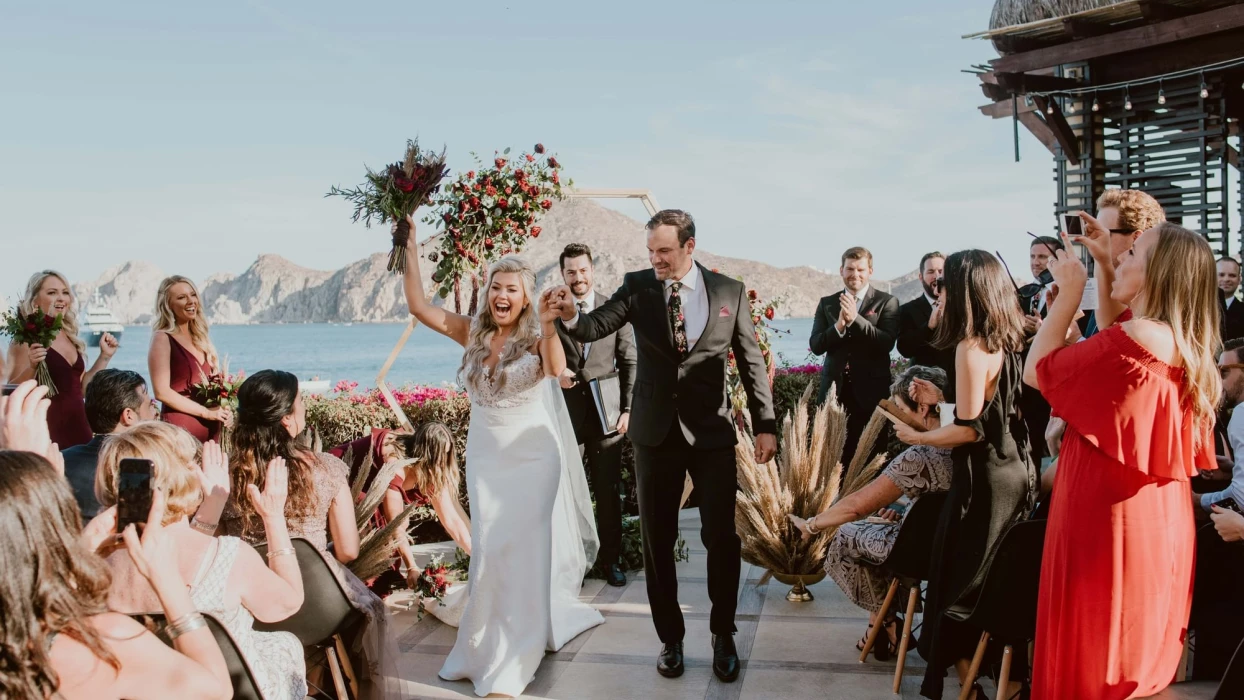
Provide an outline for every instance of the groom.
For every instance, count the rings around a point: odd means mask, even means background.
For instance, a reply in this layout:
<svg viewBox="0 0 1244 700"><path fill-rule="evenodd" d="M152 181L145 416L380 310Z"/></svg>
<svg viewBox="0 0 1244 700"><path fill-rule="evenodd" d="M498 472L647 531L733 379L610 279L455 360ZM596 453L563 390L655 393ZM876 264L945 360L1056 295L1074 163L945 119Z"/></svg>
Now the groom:
<svg viewBox="0 0 1244 700"><path fill-rule="evenodd" d="M636 456L636 474L648 596L657 633L663 644L657 669L662 676L673 678L682 675L684 624L678 601L674 549L678 532L678 512L686 476L689 472L699 501L702 540L707 550L708 589L712 605L710 624L714 652L713 671L725 683L737 679L740 665L733 639L740 566L740 540L734 528L736 489L735 428L726 391L728 354L733 350L745 390L756 436L755 457L759 463L770 461L776 450L776 424L766 368L757 340L744 284L694 263L695 225L691 215L679 210L662 210L647 223L647 245L652 269L628 273L612 298L589 313L580 314L569 289L563 286L552 292L561 299L562 320L571 337L586 344L614 333L630 322L639 354L629 430Z"/></svg>

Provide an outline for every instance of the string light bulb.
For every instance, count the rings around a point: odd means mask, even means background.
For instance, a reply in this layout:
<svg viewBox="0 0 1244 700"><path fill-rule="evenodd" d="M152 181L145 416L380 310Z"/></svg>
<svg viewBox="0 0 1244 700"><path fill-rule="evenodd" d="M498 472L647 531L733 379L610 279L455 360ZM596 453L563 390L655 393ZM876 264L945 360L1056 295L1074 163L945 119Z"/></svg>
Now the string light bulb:
<svg viewBox="0 0 1244 700"><path fill-rule="evenodd" d="M1200 97L1203 99L1207 99L1209 96L1209 90L1203 74L1202 73L1200 84Z"/></svg>
<svg viewBox="0 0 1244 700"><path fill-rule="evenodd" d="M1051 98L1048 103L1047 110L1047 114L1053 115L1055 111L1054 104L1054 100Z"/></svg>
<svg viewBox="0 0 1244 700"><path fill-rule="evenodd" d="M1096 93L1094 93L1093 102L1092 100L1091 110L1094 112L1098 112L1100 108Z"/></svg>
<svg viewBox="0 0 1244 700"><path fill-rule="evenodd" d="M1157 101L1159 105L1166 105L1166 98L1164 92L1163 85L1162 81L1159 81L1159 91Z"/></svg>
<svg viewBox="0 0 1244 700"><path fill-rule="evenodd" d="M1127 111L1132 111L1133 107L1132 102L1130 98L1130 92L1125 89L1125 96L1124 109Z"/></svg>

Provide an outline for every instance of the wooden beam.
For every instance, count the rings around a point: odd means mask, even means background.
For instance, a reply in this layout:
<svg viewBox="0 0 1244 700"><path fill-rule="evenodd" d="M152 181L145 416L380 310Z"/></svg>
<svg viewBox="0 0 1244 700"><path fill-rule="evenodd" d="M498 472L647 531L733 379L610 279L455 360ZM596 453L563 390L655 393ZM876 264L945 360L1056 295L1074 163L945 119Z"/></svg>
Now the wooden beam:
<svg viewBox="0 0 1244 700"><path fill-rule="evenodd" d="M1062 147L1063 155L1074 165L1079 165L1080 147L1079 140L1065 118L1057 102L1040 95L1034 95L1033 99L1039 114L1044 120L1047 126L1051 128L1058 143Z"/></svg>
<svg viewBox="0 0 1244 700"><path fill-rule="evenodd" d="M1027 112L1022 112L1018 117L1019 121L1049 150L1051 154L1056 155L1058 146L1057 141L1053 133L1046 124L1034 110Z"/></svg>
<svg viewBox="0 0 1244 700"><path fill-rule="evenodd" d="M1141 0L1138 5L1142 15L1148 22L1158 22L1167 21L1189 15L1196 11L1175 6L1163 0Z"/></svg>
<svg viewBox="0 0 1244 700"><path fill-rule="evenodd" d="M1011 96L1011 92L998 84L982 82L981 87L985 97L996 102L999 101L1009 100Z"/></svg>
<svg viewBox="0 0 1244 700"><path fill-rule="evenodd" d="M1198 38L1130 52L1124 57L1110 57L1092 61L1093 83L1104 84L1131 81L1179 70L1193 69L1207 64L1244 57L1244 27Z"/></svg>
<svg viewBox="0 0 1244 700"><path fill-rule="evenodd" d="M1032 92L1049 92L1079 88L1083 86L1083 82L1074 78L1070 78L1019 73L995 72L995 78L998 85L1015 94L1024 94Z"/></svg>
<svg viewBox="0 0 1244 700"><path fill-rule="evenodd" d="M1088 60L1100 57L1213 34L1244 26L1244 4L1236 4L1222 8L1146 26L1006 56L990 61L996 71L1022 73L1035 69Z"/></svg>
<svg viewBox="0 0 1244 700"><path fill-rule="evenodd" d="M1100 35L1111 31L1113 28L1106 24L1088 22L1078 18L1070 17L1062 20L1063 28L1063 33L1074 39L1082 39Z"/></svg>
<svg viewBox="0 0 1244 700"><path fill-rule="evenodd" d="M1011 100L1008 98L1003 100L978 107L982 114L989 116L995 119L1004 118L1010 118L1012 114ZM1035 112L1036 106L1027 104L1026 100L1019 99L1019 113L1022 115L1026 113Z"/></svg>

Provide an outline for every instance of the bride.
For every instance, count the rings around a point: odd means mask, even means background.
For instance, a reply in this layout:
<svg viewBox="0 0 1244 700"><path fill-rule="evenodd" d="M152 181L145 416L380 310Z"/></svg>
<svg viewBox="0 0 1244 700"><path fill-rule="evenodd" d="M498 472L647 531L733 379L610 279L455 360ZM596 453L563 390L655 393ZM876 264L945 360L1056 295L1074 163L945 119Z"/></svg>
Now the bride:
<svg viewBox="0 0 1244 700"><path fill-rule="evenodd" d="M439 674L446 680L471 679L477 695L520 695L532 679L546 650L556 651L580 633L605 621L599 612L578 599L583 577L595 557L598 544L586 481L573 430L556 378L565 368L565 355L554 325L561 301L547 292L541 296L536 314L533 271L520 259L509 255L490 266L485 299L474 319L429 304L422 287L413 218L406 217L411 227L403 286L410 312L423 324L465 346L459 377L472 400L465 459L472 524L468 598L454 646Z"/></svg>

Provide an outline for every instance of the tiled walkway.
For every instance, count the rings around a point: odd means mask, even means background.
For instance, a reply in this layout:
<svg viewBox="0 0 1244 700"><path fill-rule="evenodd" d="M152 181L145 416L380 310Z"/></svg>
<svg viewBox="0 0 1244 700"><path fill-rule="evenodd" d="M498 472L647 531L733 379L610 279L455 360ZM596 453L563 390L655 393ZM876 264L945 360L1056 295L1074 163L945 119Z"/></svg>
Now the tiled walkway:
<svg viewBox="0 0 1244 700"><path fill-rule="evenodd" d="M866 614L846 600L835 584L827 579L812 588L816 600L797 604L784 600L788 587L774 580L758 583L765 571L744 563L739 596L736 643L743 662L743 673L734 684L721 683L712 675L708 623L709 603L705 585L705 552L698 538L698 511L685 510L681 522L691 560L679 564L680 598L686 621L686 672L680 679L664 679L654 669L660 644L651 623L642 572L632 572L625 588L610 588L597 579L588 581L581 594L604 614L607 622L579 636L558 652L547 656L523 698L636 700L795 700L916 698L924 663L913 650L909 658L901 696L891 693L893 662L860 664L854 645L866 628ZM427 615L419 622L414 611L395 611L402 660L401 669L411 698L474 698L470 682L445 682L436 675L454 640L456 630ZM957 695L958 682L947 682L947 699ZM389 600L398 606L406 603L399 593Z"/></svg>

